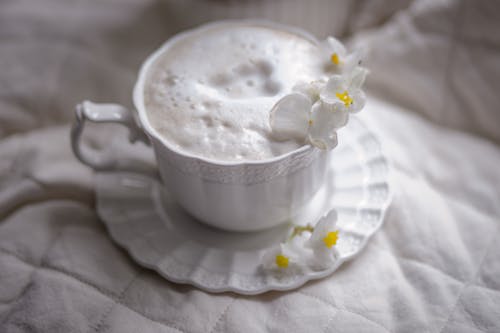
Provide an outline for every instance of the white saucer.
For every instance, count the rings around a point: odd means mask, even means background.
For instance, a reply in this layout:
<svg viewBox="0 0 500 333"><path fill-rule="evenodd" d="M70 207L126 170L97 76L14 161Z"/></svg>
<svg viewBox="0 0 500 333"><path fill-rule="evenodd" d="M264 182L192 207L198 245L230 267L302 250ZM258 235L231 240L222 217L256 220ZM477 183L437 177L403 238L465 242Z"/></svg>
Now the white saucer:
<svg viewBox="0 0 500 333"><path fill-rule="evenodd" d="M373 133L355 117L351 117L350 124L339 132L339 145L333 152L326 184L315 196L301 214L294 219L293 224L317 223L318 218L333 208L337 209L340 234L337 246L340 257L334 266L322 271L309 271L278 277L271 272L263 271L260 266L261 256L266 249L286 239L290 224L260 232L244 233L225 232L203 225L188 215L173 202L167 191L158 180L140 174L120 172L98 172L96 184L98 213L115 242L126 249L138 263L156 271L169 281L190 284L210 292L230 291L242 294L257 294L272 290L287 290L299 287L307 281L324 277L335 271L342 263L358 254L369 239L382 225L386 209L390 202L391 197L388 179L389 166Z"/></svg>

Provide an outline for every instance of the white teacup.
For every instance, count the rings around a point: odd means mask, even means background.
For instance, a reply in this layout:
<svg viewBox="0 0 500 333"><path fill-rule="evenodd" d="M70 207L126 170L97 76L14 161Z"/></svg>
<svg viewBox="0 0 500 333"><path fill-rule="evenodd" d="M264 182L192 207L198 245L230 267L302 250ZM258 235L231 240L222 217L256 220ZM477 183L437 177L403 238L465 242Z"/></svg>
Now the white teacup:
<svg viewBox="0 0 500 333"><path fill-rule="evenodd" d="M133 99L138 115L139 124L136 123L133 113L122 106L115 104L98 104L86 101L76 106L76 117L71 136L73 151L80 161L96 170L115 170L124 165L131 170L133 166L113 160L107 156L97 155L81 149L80 137L86 120L94 122L117 122L129 128L131 141L140 140L151 145L155 153L159 173L167 190L187 212L202 222L218 228L233 231L254 231L269 228L285 222L297 214L318 190L324 182L328 157L328 153L308 145L277 157L256 161L244 161L230 162L214 160L193 155L177 148L156 132L149 122L145 108L143 93L147 73L154 61L176 41L207 27L225 23L221 22L207 25L179 34L170 39L159 49L146 59L141 68L134 90ZM302 31L284 26L268 23L249 21L243 21L242 24L254 24L265 25L278 30L291 31L317 43L314 37Z"/></svg>

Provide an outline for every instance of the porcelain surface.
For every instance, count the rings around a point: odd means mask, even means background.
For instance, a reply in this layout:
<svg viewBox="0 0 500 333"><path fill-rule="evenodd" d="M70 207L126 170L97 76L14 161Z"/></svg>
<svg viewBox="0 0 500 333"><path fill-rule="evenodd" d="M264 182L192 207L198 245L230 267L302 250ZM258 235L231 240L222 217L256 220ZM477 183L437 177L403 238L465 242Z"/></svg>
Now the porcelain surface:
<svg viewBox="0 0 500 333"><path fill-rule="evenodd" d="M144 61L139 72L133 94L135 113L118 104L103 104L86 101L76 106L76 118L72 128L71 137L72 147L76 157L82 162L97 171L138 170L139 166L131 162L87 149L81 143L81 138L86 122L102 123L115 122L126 126L130 132L129 141L142 141L152 146L156 157L158 173L169 192L184 209L201 221L211 226L230 231L257 231L280 225L301 210L324 183L327 159L330 153L306 144L299 148L274 157L256 160L226 161L207 158L178 149L156 131L149 122L144 101L144 88L147 75L153 63L175 43L195 34L214 28L229 29L235 26L259 26L295 34L314 43L319 43L313 36L301 30L269 22L250 20L230 20L211 23L177 34L168 40Z"/></svg>
<svg viewBox="0 0 500 333"><path fill-rule="evenodd" d="M259 232L231 232L213 228L197 221L177 205L165 186L158 180L136 173L114 172L101 172L97 174L96 184L98 212L113 239L121 246L140 264L156 271L165 278L173 282L190 284L210 292L221 292L230 291L242 294L257 294L272 290L287 290L299 287L309 280L322 278L331 274L344 262L359 254L370 238L382 225L385 212L391 200L389 177L389 164L384 156L379 142L373 133L354 116L349 125L343 129L340 142L328 162L326 182L307 205L289 223ZM336 246L340 254L339 260L333 266L321 271L298 272L281 276L262 270L260 263L265 250L285 239L292 224L314 224L324 214L334 207L338 213L339 240Z"/></svg>

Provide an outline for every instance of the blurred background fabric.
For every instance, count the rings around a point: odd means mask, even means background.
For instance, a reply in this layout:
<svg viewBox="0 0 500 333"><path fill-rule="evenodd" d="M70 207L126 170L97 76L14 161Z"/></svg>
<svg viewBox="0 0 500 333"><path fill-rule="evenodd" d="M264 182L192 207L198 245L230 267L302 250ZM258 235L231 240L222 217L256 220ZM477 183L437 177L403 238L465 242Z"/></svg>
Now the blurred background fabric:
<svg viewBox="0 0 500 333"><path fill-rule="evenodd" d="M500 1L483 0L268 0L37 0L4 0L0 2L0 332L271 332L500 332ZM229 18L258 18L298 26L322 38L328 35L339 37L350 46L366 49L366 63L371 72L367 84L369 102L359 116L378 135L393 168L391 180L395 195L384 225L360 255L329 277L289 292L270 292L256 297L207 293L190 286L173 284L139 265L110 240L94 209L94 173L73 158L68 140L75 104L85 99L101 102L117 102L132 108L131 94L136 75L143 60L173 34L204 22ZM102 126L90 127L85 139L89 146L119 155L132 155L153 165L152 153L143 146L127 147L125 132L110 125L106 131Z"/></svg>

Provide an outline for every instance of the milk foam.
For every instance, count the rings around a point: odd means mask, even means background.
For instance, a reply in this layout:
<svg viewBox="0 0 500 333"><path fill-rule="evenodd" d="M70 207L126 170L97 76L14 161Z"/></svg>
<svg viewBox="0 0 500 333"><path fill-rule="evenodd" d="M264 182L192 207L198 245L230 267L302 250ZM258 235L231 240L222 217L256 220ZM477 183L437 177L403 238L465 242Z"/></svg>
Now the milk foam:
<svg viewBox="0 0 500 333"><path fill-rule="evenodd" d="M199 156L222 161L257 160L278 156L298 148L305 143L291 140L280 141L272 135L269 125L269 111L280 98L289 93L294 85L300 82L309 82L324 76L317 44L299 35L262 26L227 23L197 30L176 41L157 59L148 72L144 92L145 107L148 119L153 128L170 143L180 150Z"/></svg>

